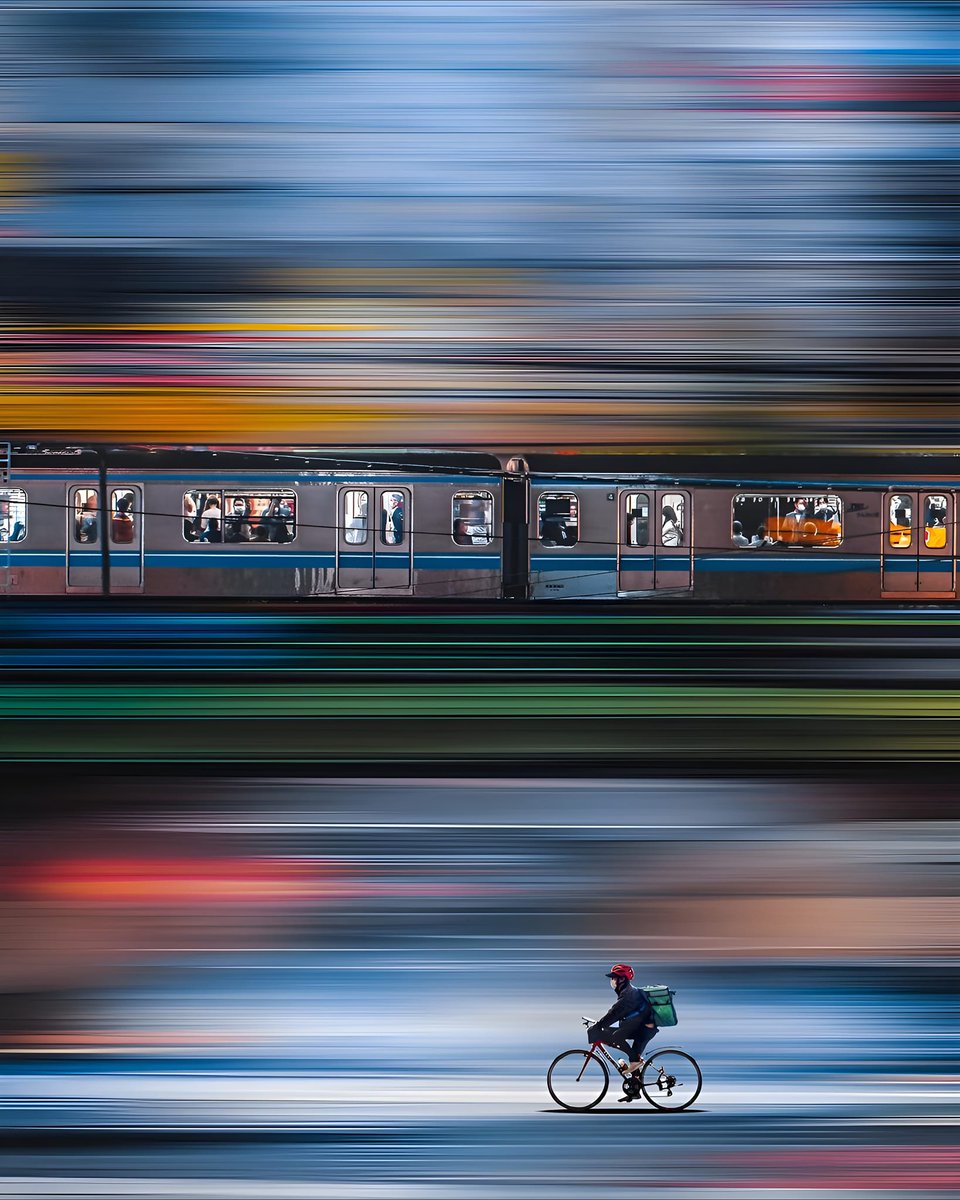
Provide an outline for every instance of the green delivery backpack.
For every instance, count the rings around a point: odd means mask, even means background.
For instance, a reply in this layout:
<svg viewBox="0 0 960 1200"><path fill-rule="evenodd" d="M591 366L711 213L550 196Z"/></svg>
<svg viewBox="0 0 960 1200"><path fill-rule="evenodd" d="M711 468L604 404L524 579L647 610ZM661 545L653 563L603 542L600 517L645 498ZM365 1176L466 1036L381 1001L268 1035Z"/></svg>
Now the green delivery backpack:
<svg viewBox="0 0 960 1200"><path fill-rule="evenodd" d="M677 1026L678 1020L673 1001L675 992L664 985L649 985L641 989L646 995L652 1007L654 1020L657 1027Z"/></svg>

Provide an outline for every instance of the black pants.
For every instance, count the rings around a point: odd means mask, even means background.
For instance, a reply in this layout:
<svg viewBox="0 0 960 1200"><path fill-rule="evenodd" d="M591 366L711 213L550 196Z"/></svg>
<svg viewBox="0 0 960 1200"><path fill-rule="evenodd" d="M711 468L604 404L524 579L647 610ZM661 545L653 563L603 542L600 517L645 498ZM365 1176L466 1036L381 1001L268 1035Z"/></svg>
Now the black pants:
<svg viewBox="0 0 960 1200"><path fill-rule="evenodd" d="M657 1026L648 1027L643 1018L637 1017L620 1022L616 1029L598 1024L590 1027L587 1033L588 1040L591 1044L598 1041L620 1050L628 1056L628 1060L632 1062L638 1061L648 1043L657 1034Z"/></svg>

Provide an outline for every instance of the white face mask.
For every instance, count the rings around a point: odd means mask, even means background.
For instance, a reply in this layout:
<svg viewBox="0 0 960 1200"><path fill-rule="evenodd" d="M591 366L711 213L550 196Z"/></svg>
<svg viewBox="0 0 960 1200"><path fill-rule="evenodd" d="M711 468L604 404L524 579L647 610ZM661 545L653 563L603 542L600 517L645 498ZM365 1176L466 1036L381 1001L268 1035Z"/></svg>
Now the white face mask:
<svg viewBox="0 0 960 1200"><path fill-rule="evenodd" d="M617 985L617 981L618 982L616 978L611 978L610 982L610 986L614 989L616 989Z"/></svg>

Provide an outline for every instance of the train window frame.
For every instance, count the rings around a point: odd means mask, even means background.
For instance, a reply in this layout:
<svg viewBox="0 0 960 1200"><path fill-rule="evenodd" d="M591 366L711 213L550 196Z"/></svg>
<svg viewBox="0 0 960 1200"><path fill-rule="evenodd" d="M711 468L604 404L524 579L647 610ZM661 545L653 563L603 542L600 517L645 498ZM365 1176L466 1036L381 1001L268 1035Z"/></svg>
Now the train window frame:
<svg viewBox="0 0 960 1200"><path fill-rule="evenodd" d="M571 550L580 543L580 498L576 492L560 492L550 491L539 493L537 499L537 539L542 548L548 549ZM544 539L545 502L549 500L555 501L560 500L573 502L568 515L574 515L574 505L576 523L574 529L575 536L572 541L565 543L547 543Z"/></svg>
<svg viewBox="0 0 960 1200"><path fill-rule="evenodd" d="M408 522L407 490L398 485L393 487L384 487L380 494L380 500L378 508L379 546L396 549L406 547L408 543L410 531ZM394 510L399 509L401 516L401 526L399 539L393 542L387 541L387 533L386 524L388 513L386 506L387 500L391 496L397 498L398 502Z"/></svg>
<svg viewBox="0 0 960 1200"><path fill-rule="evenodd" d="M913 494L908 493L891 493L887 514L887 528L888 544L891 549L906 549L911 548L913 541ZM907 514L910 523L906 525L900 525L894 521L894 511L903 511L904 501L911 505Z"/></svg>
<svg viewBox="0 0 960 1200"><path fill-rule="evenodd" d="M277 548L290 545L297 539L300 524L299 509L299 495L295 489L280 487L207 487L199 486L184 492L182 501L181 536L188 544L197 546L228 545L235 549L262 546ZM228 539L226 525L228 519L232 519L232 507L237 498L245 501L267 501L267 508L252 514L247 510L239 526L247 525L250 530L262 528L261 522L268 516L271 505L278 500L293 500L291 517L279 517L287 534L281 541L257 537L242 537ZM220 528L216 538L210 537L205 538L202 523L207 504L213 496L218 502ZM193 503L194 513L189 518L186 514L187 498ZM192 538L188 536L188 526L193 523L198 536Z"/></svg>
<svg viewBox="0 0 960 1200"><path fill-rule="evenodd" d="M110 495L110 543L117 546L132 545L136 544L140 529L138 522L140 514L136 506L136 493L129 488L112 488ZM129 513L131 530L130 537L121 539L117 537L118 526L122 527L125 523L120 520L120 502L128 497L132 503ZM129 510L123 509L124 514Z"/></svg>
<svg viewBox="0 0 960 1200"><path fill-rule="evenodd" d="M650 546L650 514L651 504L649 491L638 491L624 493L624 509L625 525L623 535L622 544L629 548L645 548ZM638 501L642 498L646 501L647 511L644 526L645 537L643 541L637 540L631 540L631 524L636 516L636 507L630 508L631 500ZM644 521L642 517L637 517L637 522Z"/></svg>
<svg viewBox="0 0 960 1200"><path fill-rule="evenodd" d="M0 503L6 506L6 519L0 518L0 545L7 546L18 545L25 541L28 535L28 495L25 489L5 486L0 488ZM8 532L16 529L18 522L22 527L22 532L19 537L15 538L4 536L4 526ZM15 511L11 511L15 505L19 507L20 511L19 518Z"/></svg>
<svg viewBox="0 0 960 1200"><path fill-rule="evenodd" d="M948 496L944 493L929 492L923 494L923 545L925 549L942 550L948 553L949 501ZM943 501L935 507L943 512L943 519L941 524L931 524L932 501ZM936 536L930 537L932 531Z"/></svg>
<svg viewBox="0 0 960 1200"><path fill-rule="evenodd" d="M99 546L101 526L100 493L98 486L82 485L77 485L72 488L72 519L73 531L72 540L74 544L85 546ZM82 517L84 512L90 511L84 507L89 501L91 497L96 498L97 504L94 519L91 526L92 536L85 538L81 538Z"/></svg>
<svg viewBox="0 0 960 1200"><path fill-rule="evenodd" d="M730 510L730 547L735 550L757 550L767 548L779 549L836 550L842 546L844 539L844 507L842 498L838 494L814 490L808 491L767 492L739 491L732 494ZM778 507L792 506L795 514L797 502L804 501L805 511L815 512L818 498L824 500L833 510L839 529L835 535L818 530L814 516L805 517L802 530L798 521L789 541L781 537L772 538L769 533L771 522L775 520L778 535L782 532L781 525L792 513L788 512L781 518ZM738 516L737 505L745 502L763 502L767 507L766 514L756 527L749 539L743 530L742 513ZM736 543L733 528L735 521L741 521L741 535L746 539L745 543ZM829 536L831 540L799 540L803 538L825 538ZM777 514L770 511L774 501L778 506ZM764 532L762 539L757 540L761 528ZM806 529L806 525L813 525L812 533Z"/></svg>
<svg viewBox="0 0 960 1200"><path fill-rule="evenodd" d="M482 489L456 491L451 498L451 539L458 548L488 547L494 541L494 497L492 492ZM459 521L469 528L468 518L461 515L461 509L457 506L465 500L482 502L484 509L484 521L473 523L474 528L483 531L466 534L472 540L466 541L458 540L456 528Z"/></svg>
<svg viewBox="0 0 960 1200"><path fill-rule="evenodd" d="M369 542L371 533L370 524L371 508L370 501L370 489L362 487L344 488L341 494L342 512L342 519L341 534L345 543L351 546L358 546L365 545ZM348 497L362 496L365 512L348 516ZM348 525L346 522L360 520L362 516L363 525ZM361 537L351 536L362 533Z"/></svg>
<svg viewBox="0 0 960 1200"><path fill-rule="evenodd" d="M665 492L659 494L659 546L664 549L688 549L687 536L687 498L684 492ZM666 528L664 521L665 510L668 506L676 518L674 523L677 533L677 542L669 542L665 540Z"/></svg>

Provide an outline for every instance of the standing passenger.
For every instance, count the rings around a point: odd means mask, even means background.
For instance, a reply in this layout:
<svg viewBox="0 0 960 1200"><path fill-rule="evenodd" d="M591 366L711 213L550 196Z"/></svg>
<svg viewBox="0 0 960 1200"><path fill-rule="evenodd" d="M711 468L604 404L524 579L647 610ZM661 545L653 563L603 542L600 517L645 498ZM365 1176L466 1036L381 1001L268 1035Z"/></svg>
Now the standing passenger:
<svg viewBox="0 0 960 1200"><path fill-rule="evenodd" d="M384 493L381 520L381 534L383 543L389 545L397 545L402 544L404 537L404 529L403 498L402 494L394 492Z"/></svg>
<svg viewBox="0 0 960 1200"><path fill-rule="evenodd" d="M216 495L212 495L207 498L201 519L201 527L200 542L221 542L221 526L222 512L219 497Z"/></svg>
<svg viewBox="0 0 960 1200"><path fill-rule="evenodd" d="M114 543L125 544L133 542L135 537L135 526L131 511L134 498L132 494L128 493L118 499L116 509L111 522L111 536Z"/></svg>

